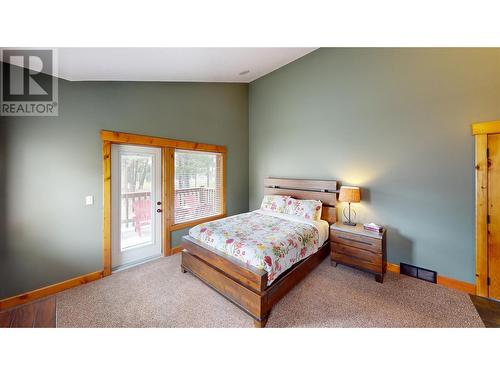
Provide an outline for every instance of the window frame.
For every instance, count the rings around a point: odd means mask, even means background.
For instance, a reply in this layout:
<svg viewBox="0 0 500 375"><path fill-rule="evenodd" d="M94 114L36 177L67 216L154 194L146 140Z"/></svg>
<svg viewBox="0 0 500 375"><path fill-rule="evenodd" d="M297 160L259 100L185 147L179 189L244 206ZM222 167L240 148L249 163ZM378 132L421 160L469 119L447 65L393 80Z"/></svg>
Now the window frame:
<svg viewBox="0 0 500 375"><path fill-rule="evenodd" d="M227 216L226 199L226 169L227 157L226 146L208 144L143 135L106 130L100 130L100 136L102 143L102 155L103 209L103 270L99 272L104 277L111 275L111 158L111 145L115 143L158 147L162 149L162 208L163 212L162 219L163 256L170 256L182 250L179 246L171 247L171 232ZM222 194L223 212L219 215L188 222L184 222L176 225L173 224L172 208L174 204L174 158L174 149L222 153L222 161L223 179Z"/></svg>
<svg viewBox="0 0 500 375"><path fill-rule="evenodd" d="M169 195L170 199L170 215L171 221L170 230L175 231L197 225L206 222L226 217L227 214L226 209L226 151L220 151L196 150L177 147L170 150L171 191ZM222 213L179 223L175 223L175 150L184 151L192 151L209 152L216 153L221 155L222 173Z"/></svg>

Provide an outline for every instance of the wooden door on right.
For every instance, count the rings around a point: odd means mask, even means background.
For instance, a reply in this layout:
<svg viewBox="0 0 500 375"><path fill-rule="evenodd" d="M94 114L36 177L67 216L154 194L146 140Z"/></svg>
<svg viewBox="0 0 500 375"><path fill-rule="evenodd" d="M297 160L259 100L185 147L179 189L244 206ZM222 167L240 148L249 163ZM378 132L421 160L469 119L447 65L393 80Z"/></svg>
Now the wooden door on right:
<svg viewBox="0 0 500 375"><path fill-rule="evenodd" d="M490 134L488 137L488 215L489 219L488 224L488 293L489 298L500 300L500 134Z"/></svg>

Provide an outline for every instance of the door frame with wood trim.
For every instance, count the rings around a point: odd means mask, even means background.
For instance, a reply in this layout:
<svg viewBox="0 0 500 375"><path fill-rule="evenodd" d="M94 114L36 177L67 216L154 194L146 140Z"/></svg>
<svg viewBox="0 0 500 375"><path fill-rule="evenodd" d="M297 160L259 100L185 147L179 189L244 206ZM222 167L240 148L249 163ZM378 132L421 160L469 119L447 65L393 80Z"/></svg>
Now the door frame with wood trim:
<svg viewBox="0 0 500 375"><path fill-rule="evenodd" d="M488 282L488 224L487 220L488 214L488 134L500 134L500 120L496 121L485 122L472 124L472 134L475 138L475 240L476 262L476 294L485 297L489 297Z"/></svg>
<svg viewBox="0 0 500 375"><path fill-rule="evenodd" d="M177 249L171 247L171 232L193 225L227 216L226 199L226 163L227 155L225 146L207 144L157 137L110 131L106 130L101 130L100 134L103 145L103 276L109 276L111 272L111 177L111 143L128 144L161 148L162 158L162 196L163 200L162 237L163 256L173 255ZM175 202L174 169L174 153L176 149L221 153L222 157L223 168L222 185L222 199L223 205L222 214L193 221L175 225L173 219L173 211Z"/></svg>
<svg viewBox="0 0 500 375"><path fill-rule="evenodd" d="M162 149L158 147L151 147L123 144L111 144L112 204L112 234L111 238L112 252L112 270L120 270L162 256L163 246L163 214L164 196L162 186ZM144 176L144 185L148 179L151 185L145 187L145 191L149 191L149 198L143 197L137 197L137 203L134 197L131 202L127 200L124 208L121 203L121 199L123 191L123 175L123 161L130 157L146 160L150 163L151 169L148 174ZM140 209L149 211L149 226L143 228L137 233L137 223L129 216L131 207L134 212L134 205L140 204L140 199L144 199ZM126 226L128 233L124 236L132 242L124 242L122 216L125 211ZM141 236L148 227L150 236ZM150 205L145 205L146 199L149 199Z"/></svg>

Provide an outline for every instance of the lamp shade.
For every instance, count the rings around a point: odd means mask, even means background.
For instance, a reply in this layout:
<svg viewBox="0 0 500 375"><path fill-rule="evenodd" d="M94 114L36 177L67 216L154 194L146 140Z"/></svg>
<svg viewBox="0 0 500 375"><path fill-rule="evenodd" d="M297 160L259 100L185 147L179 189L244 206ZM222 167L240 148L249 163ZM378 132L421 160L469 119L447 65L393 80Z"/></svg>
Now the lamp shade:
<svg viewBox="0 0 500 375"><path fill-rule="evenodd" d="M342 186L340 189L339 200L340 202L344 202L355 203L360 202L360 188L358 187L346 186Z"/></svg>

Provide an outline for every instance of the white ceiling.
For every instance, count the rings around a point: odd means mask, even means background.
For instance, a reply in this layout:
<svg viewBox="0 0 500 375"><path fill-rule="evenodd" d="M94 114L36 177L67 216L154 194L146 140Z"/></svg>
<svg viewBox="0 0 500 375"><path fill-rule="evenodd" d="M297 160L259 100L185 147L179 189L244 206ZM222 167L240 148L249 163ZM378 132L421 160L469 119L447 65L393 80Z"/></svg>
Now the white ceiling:
<svg viewBox="0 0 500 375"><path fill-rule="evenodd" d="M58 48L58 77L72 81L177 81L200 82L250 82L283 66L311 52L317 48ZM243 75L239 74L248 69L249 73Z"/></svg>

